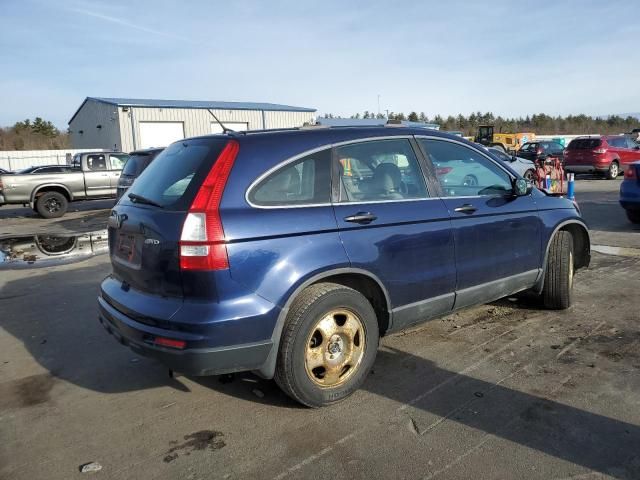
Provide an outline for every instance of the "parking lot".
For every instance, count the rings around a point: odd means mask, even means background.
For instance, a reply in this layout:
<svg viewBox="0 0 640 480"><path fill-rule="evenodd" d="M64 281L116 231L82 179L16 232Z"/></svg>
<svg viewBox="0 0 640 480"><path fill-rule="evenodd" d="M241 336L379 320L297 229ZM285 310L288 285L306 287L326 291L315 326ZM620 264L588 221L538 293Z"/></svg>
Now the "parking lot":
<svg viewBox="0 0 640 480"><path fill-rule="evenodd" d="M169 375L166 368L117 344L97 322L96 299L99 283L110 271L109 258L94 235L77 261L55 265L16 250L0 275L0 478L15 479L100 477L105 478L239 478L423 478L640 479L640 342L638 296L640 289L640 228L629 223L617 202L620 183L587 176L577 180L576 197L591 231L592 257L591 268L577 272L574 307L564 312L540 310L527 299L507 299L465 311L383 339L373 371L361 390L336 406L315 410L301 407L282 393L274 383L248 374L195 378ZM103 231L112 200L72 204L72 212L60 219L41 220L28 208L0 207L0 243L14 237L80 235ZM79 466L97 461L103 468L96 474L80 474Z"/></svg>

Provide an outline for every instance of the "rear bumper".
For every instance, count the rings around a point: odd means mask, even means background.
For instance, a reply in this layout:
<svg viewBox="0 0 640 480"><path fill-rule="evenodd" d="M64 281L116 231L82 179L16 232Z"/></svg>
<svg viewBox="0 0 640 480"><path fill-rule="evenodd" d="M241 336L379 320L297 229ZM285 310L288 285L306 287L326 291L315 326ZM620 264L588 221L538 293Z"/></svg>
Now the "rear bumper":
<svg viewBox="0 0 640 480"><path fill-rule="evenodd" d="M568 164L564 166L564 170L568 172L579 173L590 173L599 172L604 173L608 171L608 166L604 165L589 165L579 164L581 165L573 164Z"/></svg>
<svg viewBox="0 0 640 480"><path fill-rule="evenodd" d="M176 338L177 332L139 323L118 311L105 301L102 297L98 297L99 311L99 321L107 331L118 341L140 355L155 358L172 370L188 375L197 376L213 375L243 371L258 370L264 365L273 345L271 340L259 342L212 348L188 348L181 350L153 345L153 339L157 336ZM180 333L180 339L191 340L199 340L197 335Z"/></svg>

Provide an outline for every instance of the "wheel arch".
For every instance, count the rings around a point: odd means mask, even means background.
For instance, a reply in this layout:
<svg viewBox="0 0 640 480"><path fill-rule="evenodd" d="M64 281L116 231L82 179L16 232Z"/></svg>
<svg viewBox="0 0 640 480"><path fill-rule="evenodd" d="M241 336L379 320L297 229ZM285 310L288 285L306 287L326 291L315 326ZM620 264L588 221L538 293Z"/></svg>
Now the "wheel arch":
<svg viewBox="0 0 640 480"><path fill-rule="evenodd" d="M282 330L292 302L303 290L312 285L323 282L335 283L349 287L362 293L371 303L376 313L381 337L389 329L392 323L392 313L390 300L388 292L378 277L369 271L357 268L345 267L327 270L311 275L304 280L288 295L287 299L278 316L272 337L272 345L271 350L264 364L256 373L264 378L273 378L275 371Z"/></svg>
<svg viewBox="0 0 640 480"><path fill-rule="evenodd" d="M589 232L587 226L582 221L575 219L571 219L560 223L556 226L547 240L540 277L535 289L538 294L542 291L550 246L553 239L557 232L562 231L567 231L572 234L574 257L575 257L574 264L575 269L585 268L589 266L591 256L590 249L591 244Z"/></svg>
<svg viewBox="0 0 640 480"><path fill-rule="evenodd" d="M73 201L73 196L71 192L65 185L56 183L50 183L39 185L33 189L31 196L30 202L33 206L37 197L41 194L43 194L48 191L54 191L58 192L62 194L66 197L69 202Z"/></svg>

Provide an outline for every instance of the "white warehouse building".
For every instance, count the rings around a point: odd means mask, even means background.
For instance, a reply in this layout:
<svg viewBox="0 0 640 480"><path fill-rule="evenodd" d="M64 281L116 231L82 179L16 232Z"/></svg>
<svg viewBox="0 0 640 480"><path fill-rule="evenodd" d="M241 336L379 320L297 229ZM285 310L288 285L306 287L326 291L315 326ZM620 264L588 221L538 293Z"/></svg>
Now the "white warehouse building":
<svg viewBox="0 0 640 480"><path fill-rule="evenodd" d="M214 115L227 127L235 131L299 127L307 123L314 123L316 109L266 103L165 100L87 97L69 121L70 140L73 148L80 149L94 148L130 152L138 149L154 147L162 147L183 138L223 132Z"/></svg>

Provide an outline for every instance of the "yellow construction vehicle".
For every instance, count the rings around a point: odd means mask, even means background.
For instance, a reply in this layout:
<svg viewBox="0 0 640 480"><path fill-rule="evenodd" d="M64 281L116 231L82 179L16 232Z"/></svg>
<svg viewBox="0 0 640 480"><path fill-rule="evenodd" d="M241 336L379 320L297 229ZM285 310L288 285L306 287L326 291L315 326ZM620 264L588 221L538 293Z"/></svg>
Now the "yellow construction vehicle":
<svg viewBox="0 0 640 480"><path fill-rule="evenodd" d="M506 153L516 153L524 143L535 141L535 133L494 133L494 125L482 125L478 127L478 131L474 141L488 147L494 147L503 149Z"/></svg>

